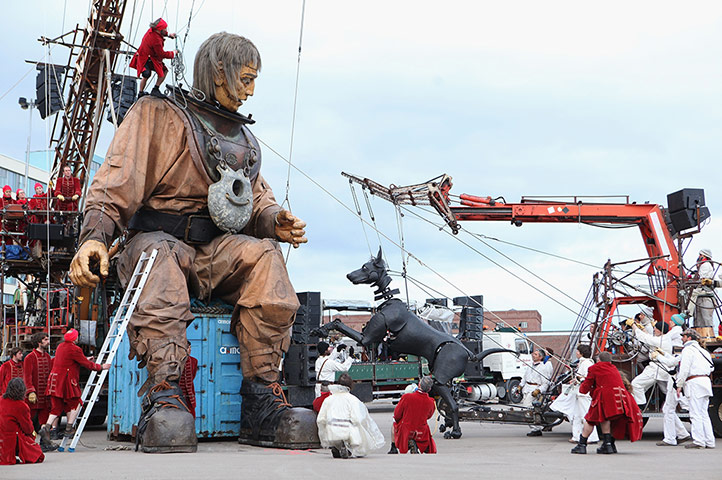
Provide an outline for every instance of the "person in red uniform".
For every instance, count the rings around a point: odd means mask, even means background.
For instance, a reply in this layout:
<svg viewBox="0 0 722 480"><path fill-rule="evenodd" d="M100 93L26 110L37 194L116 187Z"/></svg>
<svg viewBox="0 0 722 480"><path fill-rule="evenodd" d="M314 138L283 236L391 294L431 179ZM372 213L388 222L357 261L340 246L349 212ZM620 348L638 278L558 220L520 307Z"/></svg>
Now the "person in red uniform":
<svg viewBox="0 0 722 480"><path fill-rule="evenodd" d="M75 344L78 338L78 330L71 329L63 335L65 341L58 346L50 375L48 381L47 394L51 400L51 411L46 424L42 426L39 433L44 441L50 443L50 433L51 425L65 410L68 420L65 432L65 437L70 437L76 432L73 426L81 405L81 390L79 386L79 371L81 367L97 371L110 369L110 364L97 364L86 358L81 348Z"/></svg>
<svg viewBox="0 0 722 480"><path fill-rule="evenodd" d="M24 400L25 396L25 385L22 378L14 378L9 384L6 392L0 400L0 465L15 465L18 457L21 463L41 463L44 459L44 455L40 447L35 442L35 433L30 416L30 409Z"/></svg>
<svg viewBox="0 0 722 480"><path fill-rule="evenodd" d="M50 413L50 400L46 393L48 378L52 369L53 364L53 360L47 352L49 344L49 339L48 334L44 332L34 334L31 338L31 342L34 348L25 358L23 368L23 376L27 391L27 399L31 412L31 417L37 429L46 423Z"/></svg>
<svg viewBox="0 0 722 480"><path fill-rule="evenodd" d="M66 165L63 169L63 176L57 179L56 185L52 195L58 198L56 209L62 211L78 211L78 200L81 194L81 187L79 179L73 176L70 166Z"/></svg>
<svg viewBox="0 0 722 480"><path fill-rule="evenodd" d="M16 197L15 204L21 206L25 211L28 207L28 200L26 196L25 191L21 188L16 189ZM26 229L27 223L24 216L16 221L12 230L19 233L24 233ZM24 236L16 237L20 245L26 245L27 241L26 237Z"/></svg>
<svg viewBox="0 0 722 480"><path fill-rule="evenodd" d="M402 396L394 411L393 441L390 453L406 453L411 449L412 453L437 453L436 445L427 423L428 419L432 417L435 411L435 401L427 394L433 387L434 381L429 375L421 379L417 390Z"/></svg>
<svg viewBox="0 0 722 480"><path fill-rule="evenodd" d="M34 187L35 195L29 200L28 205L29 209L33 212L30 218L31 223L46 223L48 218L47 214L43 214L42 211L48 211L48 196L44 189L43 185L40 183L36 183Z"/></svg>
<svg viewBox="0 0 722 480"><path fill-rule="evenodd" d="M328 387L330 382L326 381L322 381L320 388L320 395L313 400L312 406L313 410L318 414L325 399L329 397L331 393Z"/></svg>
<svg viewBox="0 0 722 480"><path fill-rule="evenodd" d="M196 399L194 384L194 380L198 370L198 360L190 355L190 344L189 346L189 351L182 374L179 380L179 386L186 400L186 404L190 413L195 417Z"/></svg>
<svg viewBox="0 0 722 480"><path fill-rule="evenodd" d="M3 188L3 194L0 203L0 208L3 208L9 205L11 205L15 203L13 198L12 197L12 189L9 185L5 185Z"/></svg>
<svg viewBox="0 0 722 480"><path fill-rule="evenodd" d="M167 22L160 18L151 23L149 29L144 36L140 45L136 53L131 60L130 67L137 69L137 75L142 77L139 88L139 97L145 94L144 90L147 82L154 70L158 77L156 84L151 91L151 95L161 98L164 97L159 88L164 80L168 70L162 60L166 58L173 59L176 53L175 51L163 51L164 37L175 38L177 34L169 34L167 31Z"/></svg>
<svg viewBox="0 0 722 480"><path fill-rule="evenodd" d="M17 347L13 347L10 351L10 359L2 364L0 367L0 394L4 393L9 383L13 378L22 377L23 375L23 354L21 349Z"/></svg>
<svg viewBox="0 0 722 480"><path fill-rule="evenodd" d="M592 397L592 403L586 416L583 429L580 435L579 443L572 449L571 453L586 454L587 439L596 425L600 425L603 436L603 443L597 450L597 454L613 454L617 452L614 440L628 438L633 442L641 439L643 424L641 412L634 399L625 386L619 371L611 362L611 354L607 352L601 352L597 363L589 367L587 376L578 389L581 394L590 393Z"/></svg>
<svg viewBox="0 0 722 480"><path fill-rule="evenodd" d="M28 201L24 190L20 188L19 187L16 191L16 199L15 203L17 204L24 205L28 203Z"/></svg>

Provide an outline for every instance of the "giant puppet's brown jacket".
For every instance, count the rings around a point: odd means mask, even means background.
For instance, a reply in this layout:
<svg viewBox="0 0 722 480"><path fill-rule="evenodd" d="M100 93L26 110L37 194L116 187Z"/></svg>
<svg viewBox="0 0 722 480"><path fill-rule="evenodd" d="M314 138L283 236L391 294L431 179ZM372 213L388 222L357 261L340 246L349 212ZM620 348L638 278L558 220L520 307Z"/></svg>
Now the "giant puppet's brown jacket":
<svg viewBox="0 0 722 480"><path fill-rule="evenodd" d="M200 298L208 298L212 294L235 306L231 326L239 339L243 375L271 381L276 379L281 356L290 343L290 329L299 304L286 270L282 254L275 241L275 218L281 209L264 179L259 174L251 180L253 192L253 212L241 235L221 235L207 244L190 246L162 232L146 232L133 237L119 256L118 272L122 282L127 281L141 252L154 248L159 252L128 330L131 343L131 355L148 362L149 379L158 372L159 379L177 377L185 361L187 345L184 328L194 319L190 309L189 291ZM213 182L206 171L190 121L182 110L169 101L145 96L132 107L117 131L104 163L96 174L87 196L81 242L93 239L108 245L126 228L130 219L141 206L174 215L195 213L207 207L208 186Z"/></svg>
<svg viewBox="0 0 722 480"><path fill-rule="evenodd" d="M103 164L96 174L88 192L84 214L85 218L80 239L81 243L89 239L99 240L108 246L126 227L133 214L142 206L166 213L177 214L194 213L207 206L208 187L212 182L205 170L188 119L170 100L162 100L151 97L143 97L133 106L118 129ZM253 214L243 233L258 238L275 238L275 215L282 209L276 202L272 191L260 174L253 183Z"/></svg>

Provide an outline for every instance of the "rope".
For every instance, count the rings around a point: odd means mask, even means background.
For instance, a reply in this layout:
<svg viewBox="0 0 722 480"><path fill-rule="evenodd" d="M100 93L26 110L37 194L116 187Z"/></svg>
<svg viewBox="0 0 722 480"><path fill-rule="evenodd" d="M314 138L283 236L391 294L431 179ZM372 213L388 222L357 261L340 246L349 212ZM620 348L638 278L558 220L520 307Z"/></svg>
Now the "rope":
<svg viewBox="0 0 722 480"><path fill-rule="evenodd" d="M305 13L305 8L306 2L303 0L300 24L299 40L294 95L291 130L290 135L287 176L285 192L285 197L280 206L288 205L288 210L291 211L290 198L289 199L291 168L293 155L293 151L295 131L296 114L297 110L298 90L300 74L303 32Z"/></svg>
<svg viewBox="0 0 722 480"><path fill-rule="evenodd" d="M364 222L362 219L362 214L358 200L356 194L355 188L353 182L349 179L349 184L354 205L356 209L357 218L361 219L361 224L365 239L369 250L369 254L373 257L373 252L370 243L366 230Z"/></svg>
<svg viewBox="0 0 722 480"><path fill-rule="evenodd" d="M410 304L410 300L409 293L407 277L407 270L406 259L402 251L405 249L405 241L403 231L403 220L402 222L403 215L401 212L399 205L395 205L395 210L397 223L397 227L400 241L401 249L402 275L404 279L405 288L407 303L407 305Z"/></svg>

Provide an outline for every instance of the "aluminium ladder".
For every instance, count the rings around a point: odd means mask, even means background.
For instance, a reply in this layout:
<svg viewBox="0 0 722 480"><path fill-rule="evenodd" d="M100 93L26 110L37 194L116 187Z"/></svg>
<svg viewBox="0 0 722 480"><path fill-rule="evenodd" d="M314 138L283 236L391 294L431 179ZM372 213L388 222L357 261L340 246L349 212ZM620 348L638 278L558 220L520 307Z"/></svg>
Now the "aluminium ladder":
<svg viewBox="0 0 722 480"><path fill-rule="evenodd" d="M121 302L114 316L103 344L96 360L97 364L112 363L126 331L127 326L136 306L158 252L154 249L149 255L143 252L128 283ZM82 403L81 409L73 424L78 426L68 448L68 452L74 452L80 437L91 414L93 406L97 400L109 370L92 371L82 393L81 399ZM57 451L63 452L68 441L68 437L64 437Z"/></svg>

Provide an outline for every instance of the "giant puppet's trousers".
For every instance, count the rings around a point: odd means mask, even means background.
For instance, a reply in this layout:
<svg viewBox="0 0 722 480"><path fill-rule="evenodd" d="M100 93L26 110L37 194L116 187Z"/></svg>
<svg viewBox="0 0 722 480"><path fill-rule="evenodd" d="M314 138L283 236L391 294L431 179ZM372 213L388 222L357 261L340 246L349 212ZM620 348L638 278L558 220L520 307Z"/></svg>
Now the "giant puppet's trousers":
<svg viewBox="0 0 722 480"><path fill-rule="evenodd" d="M137 357L142 368L147 364L150 386L166 380L179 380L188 352L186 328L194 318L190 311L190 294L206 300L212 295L234 306L231 325L239 340L243 376L258 381L272 382L278 380L280 360L290 344L290 331L299 303L288 276L280 249L274 241L241 235L223 235L204 245L191 246L163 232L148 232L135 235L120 255L118 263L118 272L122 283L126 286L142 252L157 249L158 253L128 328L131 347L130 358Z"/></svg>

